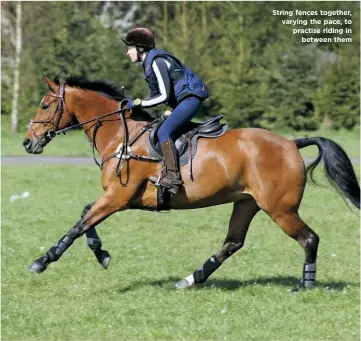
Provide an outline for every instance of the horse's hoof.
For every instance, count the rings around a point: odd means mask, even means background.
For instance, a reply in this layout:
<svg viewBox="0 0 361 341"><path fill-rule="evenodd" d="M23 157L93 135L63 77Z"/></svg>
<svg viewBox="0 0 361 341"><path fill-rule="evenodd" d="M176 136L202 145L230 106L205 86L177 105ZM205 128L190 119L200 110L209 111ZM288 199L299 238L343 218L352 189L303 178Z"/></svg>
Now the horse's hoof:
<svg viewBox="0 0 361 341"><path fill-rule="evenodd" d="M109 257L104 258L104 259L101 264L102 265L104 269L107 269L111 259L110 255Z"/></svg>
<svg viewBox="0 0 361 341"><path fill-rule="evenodd" d="M101 264L104 269L107 269L109 265L111 258L110 254L106 251L103 251L101 255L98 259L99 263Z"/></svg>
<svg viewBox="0 0 361 341"><path fill-rule="evenodd" d="M189 288L193 286L194 285L190 283L185 279L183 279L175 283L175 287L178 289L185 289Z"/></svg>
<svg viewBox="0 0 361 341"><path fill-rule="evenodd" d="M44 271L47 267L46 263L45 263L43 258L38 258L40 259L35 260L28 268L29 271L33 273L40 273Z"/></svg>

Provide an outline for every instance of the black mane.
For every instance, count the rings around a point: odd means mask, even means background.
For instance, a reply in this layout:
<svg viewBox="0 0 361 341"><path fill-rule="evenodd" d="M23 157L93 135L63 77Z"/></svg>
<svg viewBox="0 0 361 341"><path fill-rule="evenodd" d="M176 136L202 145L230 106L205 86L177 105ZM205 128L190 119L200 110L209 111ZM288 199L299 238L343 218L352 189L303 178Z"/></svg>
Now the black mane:
<svg viewBox="0 0 361 341"><path fill-rule="evenodd" d="M121 86L109 81L105 80L89 80L83 77L79 76L70 76L65 79L65 82L68 86L81 88L97 92L105 96L117 101L121 101L127 99L124 95L123 90ZM145 110L139 108L134 111L133 119L138 120L152 121L155 118ZM60 85L60 80L58 76L53 81L58 85Z"/></svg>
<svg viewBox="0 0 361 341"><path fill-rule="evenodd" d="M123 92L122 87L116 84L106 80L95 80L91 81L80 76L71 76L66 78L65 82L68 86L81 88L97 92L107 96L118 101L125 99ZM54 81L58 86L61 82L57 76Z"/></svg>

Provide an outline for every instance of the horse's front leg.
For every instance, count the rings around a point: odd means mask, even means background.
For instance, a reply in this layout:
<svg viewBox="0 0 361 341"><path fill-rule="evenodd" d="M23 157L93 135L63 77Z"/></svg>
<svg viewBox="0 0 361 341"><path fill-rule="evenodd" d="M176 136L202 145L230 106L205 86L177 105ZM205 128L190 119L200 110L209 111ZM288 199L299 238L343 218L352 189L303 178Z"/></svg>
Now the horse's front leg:
<svg viewBox="0 0 361 341"><path fill-rule="evenodd" d="M95 202L86 214L69 230L67 234L60 239L57 244L50 248L45 255L37 259L29 266L29 270L32 272L40 273L44 271L50 263L57 261L68 248L72 245L74 241L85 233L85 232L94 227L115 212L126 208L126 201L120 201L114 193L106 193L99 200Z"/></svg>
<svg viewBox="0 0 361 341"><path fill-rule="evenodd" d="M98 235L95 227L93 227L86 231L87 241L87 243L90 249L92 250L96 257L98 261L103 267L105 269L107 269L111 259L111 257L108 251L102 249L102 243L100 238ZM95 203L96 202L91 202L91 203L85 206L82 212L81 217L82 218L85 216Z"/></svg>

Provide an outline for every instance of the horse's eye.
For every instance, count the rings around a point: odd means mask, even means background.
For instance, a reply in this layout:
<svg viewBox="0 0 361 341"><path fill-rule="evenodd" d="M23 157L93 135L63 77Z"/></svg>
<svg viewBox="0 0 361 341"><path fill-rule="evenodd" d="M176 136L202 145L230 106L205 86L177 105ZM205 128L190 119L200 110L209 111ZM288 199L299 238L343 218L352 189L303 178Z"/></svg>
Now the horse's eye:
<svg viewBox="0 0 361 341"><path fill-rule="evenodd" d="M49 106L49 104L42 104L41 107L42 110L46 110Z"/></svg>

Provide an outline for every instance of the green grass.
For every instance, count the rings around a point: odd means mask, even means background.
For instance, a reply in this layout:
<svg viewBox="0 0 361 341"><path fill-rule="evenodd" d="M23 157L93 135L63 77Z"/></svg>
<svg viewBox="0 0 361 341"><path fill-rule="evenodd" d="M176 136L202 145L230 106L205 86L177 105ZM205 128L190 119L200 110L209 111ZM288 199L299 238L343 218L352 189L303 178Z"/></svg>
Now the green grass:
<svg viewBox="0 0 361 341"><path fill-rule="evenodd" d="M27 266L62 237L79 218L83 207L101 195L100 174L96 167L78 166L35 166L25 169L19 166L2 166L2 341L27 340L222 340L360 340L360 244L359 217L350 211L338 194L331 190L307 186L300 212L302 217L321 237L318 258L317 289L290 295L287 290L299 281L304 257L303 250L263 213L259 213L253 221L248 234L245 247L234 255L201 288L182 291L174 290L173 283L191 273L221 246L226 233L232 206L226 205L199 210L158 213L130 211L115 214L98 226L103 245L113 256L108 270L103 270L87 247L85 239L77 240L58 262L52 264L41 276L27 273ZM30 191L30 197L10 203L10 195Z"/></svg>
<svg viewBox="0 0 361 341"><path fill-rule="evenodd" d="M92 156L92 151L85 135L82 130L67 133L67 135L60 135L45 148L44 155L67 156ZM351 131L336 131L328 130L313 132L277 132L281 135L291 139L298 137L322 136L333 140L338 143L343 147L350 157L355 157L360 156L360 129L359 127ZM9 130L10 122L8 117L2 117L2 125L1 130L2 134L1 143L2 143L1 150L2 156L17 155L15 156L27 155L22 144L26 127L22 126L22 132L18 134L14 134ZM318 150L316 146L312 146L301 150L301 154L305 157L316 157L318 154Z"/></svg>

